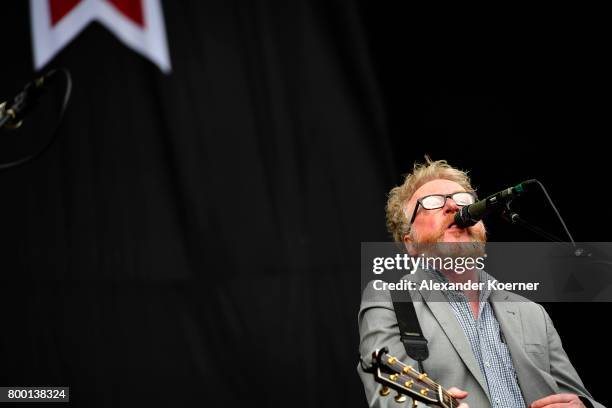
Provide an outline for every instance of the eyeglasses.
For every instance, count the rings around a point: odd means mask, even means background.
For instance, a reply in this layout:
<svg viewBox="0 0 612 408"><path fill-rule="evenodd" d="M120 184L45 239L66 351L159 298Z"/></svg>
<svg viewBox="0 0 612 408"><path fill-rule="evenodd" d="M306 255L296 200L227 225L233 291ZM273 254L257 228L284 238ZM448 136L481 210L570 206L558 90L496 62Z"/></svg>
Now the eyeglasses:
<svg viewBox="0 0 612 408"><path fill-rule="evenodd" d="M476 194L469 192L456 192L456 193L444 195L445 194L436 194L425 196L417 200L417 204L414 210L412 217L410 221L411 226L417 214L419 207L419 205L428 210L438 209L445 206L447 198L451 197L458 206L464 206L472 204L476 201Z"/></svg>

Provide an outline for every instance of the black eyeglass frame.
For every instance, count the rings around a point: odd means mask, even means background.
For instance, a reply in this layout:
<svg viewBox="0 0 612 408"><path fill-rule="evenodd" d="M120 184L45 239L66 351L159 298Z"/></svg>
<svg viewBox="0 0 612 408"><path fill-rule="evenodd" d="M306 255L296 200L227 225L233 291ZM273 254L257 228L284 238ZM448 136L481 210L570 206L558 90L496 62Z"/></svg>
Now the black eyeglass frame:
<svg viewBox="0 0 612 408"><path fill-rule="evenodd" d="M417 204L413 212L409 225L412 225L416 216L420 205L425 209L430 210L442 208L446 205L446 200L449 198L453 198L453 201L457 201L452 197L457 194L469 194L474 198L474 202L478 201L477 200L477 196L474 192L466 191L460 191L455 193L447 194L433 194L422 197L417 200ZM431 208L427 208L423 206L422 201L427 198L433 196L439 196L444 197L444 201L440 207ZM456 204L462 207L463 205Z"/></svg>

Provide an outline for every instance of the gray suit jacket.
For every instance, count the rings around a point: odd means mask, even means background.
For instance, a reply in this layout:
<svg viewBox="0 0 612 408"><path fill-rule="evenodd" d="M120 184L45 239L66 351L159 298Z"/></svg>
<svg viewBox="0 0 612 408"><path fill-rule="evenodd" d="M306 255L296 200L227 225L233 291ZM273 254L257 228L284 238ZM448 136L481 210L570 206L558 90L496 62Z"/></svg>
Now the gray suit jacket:
<svg viewBox="0 0 612 408"><path fill-rule="evenodd" d="M509 349L518 378L519 385L527 404L546 396L557 393L574 393L589 400L596 408L605 407L593 399L584 386L562 347L561 340L550 318L542 306L512 293L503 291L496 291L491 294L490 300ZM432 379L447 388L454 386L469 392L466 402L473 408L491 407L487 386L467 338L448 304L440 301L427 301L430 293L413 291L411 295L423 334L428 339L429 357L424 363L424 369ZM360 337L360 353L363 361L370 363L372 351L387 346L390 354L404 362L416 366L414 361L407 356L399 335L399 330L390 294L386 291L375 291L370 284L364 292L358 318ZM367 399L371 407L399 407L391 395L383 397L378 394L380 386L374 382L372 374L365 373L358 365L358 371L364 386Z"/></svg>

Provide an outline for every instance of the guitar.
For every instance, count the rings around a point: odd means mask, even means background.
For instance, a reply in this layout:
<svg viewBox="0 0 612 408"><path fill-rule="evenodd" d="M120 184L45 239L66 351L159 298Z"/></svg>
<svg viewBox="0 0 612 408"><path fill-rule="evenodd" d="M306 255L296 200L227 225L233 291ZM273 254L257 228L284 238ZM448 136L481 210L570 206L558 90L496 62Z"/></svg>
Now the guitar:
<svg viewBox="0 0 612 408"><path fill-rule="evenodd" d="M412 367L401 362L396 358L388 354L388 348L384 347L383 349L372 352L372 366L367 371L372 373L376 381L383 386L379 392L381 396L388 396L393 389L398 393L395 397L395 401L399 403L406 401L409 396L413 401L413 407L417 407L417 401L444 408L455 408L459 406L460 402L454 398L451 394L440 385L428 378L427 374L416 371Z"/></svg>

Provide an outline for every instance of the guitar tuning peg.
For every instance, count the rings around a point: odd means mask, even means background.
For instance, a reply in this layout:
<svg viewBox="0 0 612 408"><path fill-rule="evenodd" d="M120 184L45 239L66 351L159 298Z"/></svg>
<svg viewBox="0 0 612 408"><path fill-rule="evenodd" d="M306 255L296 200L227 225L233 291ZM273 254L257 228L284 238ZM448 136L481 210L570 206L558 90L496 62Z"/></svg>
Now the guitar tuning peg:
<svg viewBox="0 0 612 408"><path fill-rule="evenodd" d="M384 386L380 389L379 394L382 396L388 396L391 391L388 387Z"/></svg>
<svg viewBox="0 0 612 408"><path fill-rule="evenodd" d="M401 403L406 401L407 399L407 397L406 396L399 393L394 397L394 398L397 403Z"/></svg>
<svg viewBox="0 0 612 408"><path fill-rule="evenodd" d="M418 403L414 398L412 401L412 408L418 408Z"/></svg>

